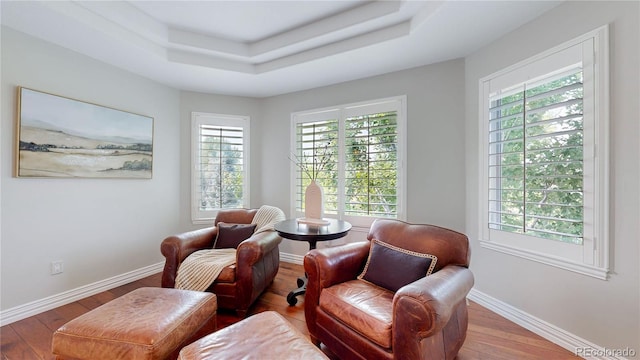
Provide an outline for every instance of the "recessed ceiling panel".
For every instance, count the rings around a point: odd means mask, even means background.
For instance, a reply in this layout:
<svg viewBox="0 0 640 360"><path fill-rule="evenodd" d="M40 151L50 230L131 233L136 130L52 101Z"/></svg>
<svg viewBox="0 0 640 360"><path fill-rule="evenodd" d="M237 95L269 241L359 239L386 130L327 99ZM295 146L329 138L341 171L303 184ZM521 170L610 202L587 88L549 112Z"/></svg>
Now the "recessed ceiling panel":
<svg viewBox="0 0 640 360"><path fill-rule="evenodd" d="M412 1L131 1L127 2L93 1L0 1L3 25L176 88L193 91L260 97L270 96L348 81L466 56L558 5L562 1L467 1L445 0Z"/></svg>
<svg viewBox="0 0 640 360"><path fill-rule="evenodd" d="M131 1L130 3L159 21L176 28L239 42L249 43L259 41L264 39L339 13L369 2L362 0L351 0L349 1Z"/></svg>

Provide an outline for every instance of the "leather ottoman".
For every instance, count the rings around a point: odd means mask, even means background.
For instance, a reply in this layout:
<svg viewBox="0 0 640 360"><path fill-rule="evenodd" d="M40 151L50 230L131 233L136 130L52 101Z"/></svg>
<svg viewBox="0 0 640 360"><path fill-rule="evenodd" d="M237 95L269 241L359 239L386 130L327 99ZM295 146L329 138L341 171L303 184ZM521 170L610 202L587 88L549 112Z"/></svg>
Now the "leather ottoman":
<svg viewBox="0 0 640 360"><path fill-rule="evenodd" d="M321 350L314 345L298 330L291 325L283 316L273 311L267 311L252 316L209 335L187 346L180 351L178 360L229 359L321 359L326 360L328 359Z"/></svg>
<svg viewBox="0 0 640 360"><path fill-rule="evenodd" d="M146 287L138 289L113 300L70 321L61 327L52 336L52 351L57 359L85 359L97 360L130 359L143 360L176 358L180 348L216 330L217 298L211 293L161 288Z"/></svg>

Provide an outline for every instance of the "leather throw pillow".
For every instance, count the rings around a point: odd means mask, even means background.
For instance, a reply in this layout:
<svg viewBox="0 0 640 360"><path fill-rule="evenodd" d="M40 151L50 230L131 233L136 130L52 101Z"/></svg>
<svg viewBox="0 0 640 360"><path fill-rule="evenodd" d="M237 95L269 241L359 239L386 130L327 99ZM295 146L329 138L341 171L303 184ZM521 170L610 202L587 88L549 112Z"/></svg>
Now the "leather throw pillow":
<svg viewBox="0 0 640 360"><path fill-rule="evenodd" d="M420 253L404 249L373 239L371 245L368 259L363 271L357 278L395 292L402 287L432 273L438 258L433 255Z"/></svg>
<svg viewBox="0 0 640 360"><path fill-rule="evenodd" d="M218 234L213 247L214 249L229 248L237 248L240 243L252 236L257 225L255 224L230 224L222 222L217 223L218 229Z"/></svg>

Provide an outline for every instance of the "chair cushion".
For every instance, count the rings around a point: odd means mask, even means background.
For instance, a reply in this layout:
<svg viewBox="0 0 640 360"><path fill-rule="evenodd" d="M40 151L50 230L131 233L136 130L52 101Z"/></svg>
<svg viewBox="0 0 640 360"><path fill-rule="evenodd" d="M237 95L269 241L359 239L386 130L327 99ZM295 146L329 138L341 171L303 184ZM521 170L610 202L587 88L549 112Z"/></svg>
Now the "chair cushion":
<svg viewBox="0 0 640 360"><path fill-rule="evenodd" d="M373 239L371 242L371 246L367 262L363 271L358 278L369 282L394 292L406 285L431 274L437 262L437 257L433 255L420 253L404 249Z"/></svg>
<svg viewBox="0 0 640 360"><path fill-rule="evenodd" d="M215 282L220 283L234 283L236 280L236 264L232 264L224 268L218 276Z"/></svg>
<svg viewBox="0 0 640 360"><path fill-rule="evenodd" d="M237 248L240 243L252 236L256 228L256 224L230 224L222 222L217 223L218 229L218 234L213 248L217 249L228 248Z"/></svg>
<svg viewBox="0 0 640 360"><path fill-rule="evenodd" d="M391 349L391 335L393 311L393 292L360 280L351 280L322 290L319 301L319 307L327 313L339 320L358 333L384 348Z"/></svg>

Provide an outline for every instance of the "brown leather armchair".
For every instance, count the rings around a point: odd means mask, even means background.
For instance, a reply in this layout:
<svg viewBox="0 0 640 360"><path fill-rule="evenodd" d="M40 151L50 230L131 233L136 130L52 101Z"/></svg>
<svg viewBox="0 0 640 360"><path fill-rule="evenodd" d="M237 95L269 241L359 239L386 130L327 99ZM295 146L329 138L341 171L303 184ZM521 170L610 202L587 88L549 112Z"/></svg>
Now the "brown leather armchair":
<svg viewBox="0 0 640 360"><path fill-rule="evenodd" d="M237 248L236 263L225 268L220 274L216 280L207 290L216 294L219 308L235 310L239 316L245 317L250 306L265 289L271 284L279 269L279 245L282 239L275 231L267 231L256 234L240 243ZM188 232L168 237L162 241L161 252L166 259L162 277L162 288L174 288L178 268L184 259L192 253L199 250L212 248L217 235L217 229L216 225L220 222L242 224L250 224L258 209L234 209L218 211L213 227Z"/></svg>
<svg viewBox="0 0 640 360"><path fill-rule="evenodd" d="M311 339L316 345L322 343L341 359L454 359L465 340L468 323L466 296L475 282L469 269L470 253L468 239L465 235L451 230L431 225L411 224L396 220L380 219L373 222L367 237L369 241L358 242L335 247L312 250L304 257L304 268L308 276L307 291L305 297L305 316ZM357 278L367 262L372 239L415 252L437 256L436 264L432 274L405 285L394 292Z"/></svg>

